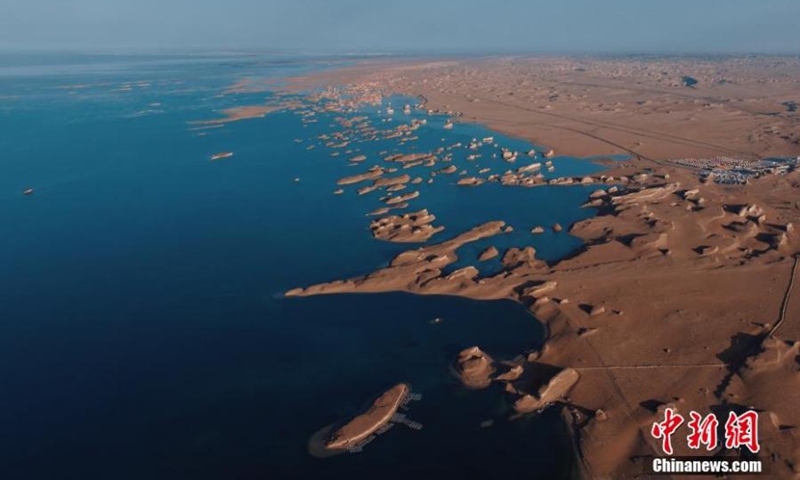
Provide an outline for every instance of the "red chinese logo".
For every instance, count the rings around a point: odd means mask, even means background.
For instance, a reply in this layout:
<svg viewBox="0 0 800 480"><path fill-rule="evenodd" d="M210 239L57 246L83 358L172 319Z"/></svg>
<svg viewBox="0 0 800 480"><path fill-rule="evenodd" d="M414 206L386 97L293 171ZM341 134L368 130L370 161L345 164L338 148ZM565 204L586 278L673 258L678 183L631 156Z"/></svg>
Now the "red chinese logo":
<svg viewBox="0 0 800 480"><path fill-rule="evenodd" d="M724 427L725 440L724 445L726 449L748 448L752 453L760 452L760 446L758 440L758 413L751 410L738 415L734 412L730 412ZM704 417L697 412L691 411L688 426L690 430L687 440L688 448L698 450L704 446L707 451L712 451L718 446L718 432L719 422L715 415L711 413ZM662 440L662 449L665 454L672 455L673 451L671 437L684 422L684 418L671 408L665 408L664 413L664 421L652 424L651 433L654 438Z"/></svg>
<svg viewBox="0 0 800 480"><path fill-rule="evenodd" d="M709 414L704 418L696 412L690 411L691 420L687 423L691 431L687 438L689 448L697 450L704 444L707 451L711 451L715 449L717 445L717 429L719 422L714 414Z"/></svg>
<svg viewBox="0 0 800 480"><path fill-rule="evenodd" d="M758 442L758 414L753 411L748 411L738 416L731 411L725 425L725 433L726 437L725 444L725 448L732 449L743 447L747 447L752 453L756 453L760 450L760 446Z"/></svg>
<svg viewBox="0 0 800 480"><path fill-rule="evenodd" d="M662 439L662 450L668 455L672 455L673 452L671 440L672 435L683 422L684 420L680 414L674 413L673 409L667 408L665 411L665 420L660 423L654 423L651 430L653 437Z"/></svg>

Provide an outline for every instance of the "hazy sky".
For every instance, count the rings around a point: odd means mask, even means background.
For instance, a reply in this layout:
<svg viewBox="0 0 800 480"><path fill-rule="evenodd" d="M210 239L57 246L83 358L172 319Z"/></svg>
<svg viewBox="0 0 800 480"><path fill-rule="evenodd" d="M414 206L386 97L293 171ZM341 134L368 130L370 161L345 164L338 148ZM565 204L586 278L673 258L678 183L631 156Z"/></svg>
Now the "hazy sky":
<svg viewBox="0 0 800 480"><path fill-rule="evenodd" d="M492 52L515 51L552 52L765 52L800 53L800 0L492 0L199 0L0 0L0 49L57 48L132 49L236 48L326 52L399 52Z"/></svg>

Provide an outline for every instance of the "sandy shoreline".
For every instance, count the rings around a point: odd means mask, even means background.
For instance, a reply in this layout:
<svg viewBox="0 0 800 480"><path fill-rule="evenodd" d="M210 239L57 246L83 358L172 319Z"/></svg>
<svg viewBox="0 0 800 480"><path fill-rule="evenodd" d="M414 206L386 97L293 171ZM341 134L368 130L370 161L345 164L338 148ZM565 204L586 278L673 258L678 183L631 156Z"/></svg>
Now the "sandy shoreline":
<svg viewBox="0 0 800 480"><path fill-rule="evenodd" d="M675 169L670 172L670 184L657 176L605 200L606 214L573 225L570 232L584 239L588 246L577 255L551 266L535 258L535 252L511 249L503 255L504 272L491 277L480 277L474 267L465 267L445 276L440 272L457 258L454 250L467 242L501 233L502 224L486 224L451 241L402 253L386 268L361 277L287 292L288 296L359 292L405 291L420 294L447 294L479 299L510 298L529 306L531 313L548 327L544 347L516 364L524 373L518 377L492 379L502 383L519 413L540 407L537 394L561 369L573 369L581 378L569 391L566 412L579 440L579 458L587 476L632 475L644 467L629 460L660 454L657 444L648 434L649 425L658 419L656 405L674 405L685 414L690 410L706 412L721 405L749 405L764 412L761 430L764 448L773 458L772 471L785 472L794 464L798 442L793 432L782 427L800 422L800 411L795 407L800 385L798 365L791 353L800 347L793 340L800 332L800 324L790 321L800 313L800 303L788 301L778 340L767 337L780 314L789 283L798 243L785 213L764 205L768 223L724 209L744 198L722 194L719 187L696 184L690 175ZM774 182L800 182L800 173L768 181L763 188L774 189ZM687 215L701 197L706 207ZM643 210L654 212L643 221L640 217ZM800 220L797 210L789 212L793 221ZM700 193L684 198L685 192L700 189ZM783 399L773 394L776 389L786 392ZM740 231L728 234L731 227L741 225ZM775 355L783 361L765 361Z"/></svg>
<svg viewBox="0 0 800 480"><path fill-rule="evenodd" d="M785 102L800 99L800 60L794 57L733 57L716 60L691 57L643 59L633 58L505 57L447 60L374 61L293 80L293 89L352 83L375 83L389 92L424 96L430 109L460 114L459 121L478 121L495 130L554 148L559 153L577 156L628 154L654 159L732 155L754 158L800 154L800 116L790 111ZM699 81L692 87L685 87L680 79L691 72Z"/></svg>
<svg viewBox="0 0 800 480"><path fill-rule="evenodd" d="M800 171L749 179L747 185L727 185L701 180L696 169L664 160L684 157L731 156L748 159L800 154L798 117L775 106L798 93L798 78L776 72L795 72L798 63L768 59L679 62L659 59L643 68L638 60L500 59L361 66L296 81L296 87L346 82L360 89L425 96L426 106L555 148L560 153L601 155L627 153L635 159L615 164L603 174L576 180L598 186L587 202L599 215L564 228L586 242L583 249L552 266L538 259L533 248L511 248L501 253L503 271L485 278L471 265L444 275L445 268L457 260L457 248L476 240L502 234L506 226L499 218L444 242L402 252L387 267L358 277L293 289L286 296L402 291L420 294L447 294L479 299L511 299L522 303L548 328L544 347L504 366L514 375L477 365L474 384L501 382L519 414L558 403L575 434L576 454L586 478L630 478L642 473L644 459L662 453L649 428L667 406L685 414L752 407L761 413L762 456L776 478L789 478L798 474L800 443L795 430L800 423L800 305L794 285L800 240L794 226L800 222ZM701 71L696 89L676 84L678 64ZM509 188L535 187L522 176L501 182ZM677 444L676 455L693 455L683 441ZM463 359L473 363L482 357L475 350ZM589 71L596 76L593 83L579 80ZM764 77L777 78L763 86Z"/></svg>

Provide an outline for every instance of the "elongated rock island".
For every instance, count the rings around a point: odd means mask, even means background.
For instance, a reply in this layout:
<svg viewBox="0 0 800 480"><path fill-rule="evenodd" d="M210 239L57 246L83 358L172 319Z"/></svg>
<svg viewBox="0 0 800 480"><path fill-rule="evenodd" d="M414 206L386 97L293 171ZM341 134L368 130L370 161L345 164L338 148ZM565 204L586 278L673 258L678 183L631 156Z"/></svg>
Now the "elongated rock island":
<svg viewBox="0 0 800 480"><path fill-rule="evenodd" d="M324 448L328 450L345 450L360 443L388 423L410 391L410 387L404 383L400 383L387 390L377 398L367 410L349 420L341 426L331 428L332 432L323 441Z"/></svg>

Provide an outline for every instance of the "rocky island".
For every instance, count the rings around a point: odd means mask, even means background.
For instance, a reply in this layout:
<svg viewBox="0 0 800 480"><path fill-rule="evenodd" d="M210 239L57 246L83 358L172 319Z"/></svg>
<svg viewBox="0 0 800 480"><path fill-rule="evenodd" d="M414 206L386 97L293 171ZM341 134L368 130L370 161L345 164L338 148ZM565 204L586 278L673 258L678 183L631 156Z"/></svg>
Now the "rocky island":
<svg viewBox="0 0 800 480"><path fill-rule="evenodd" d="M358 445L387 424L411 391L407 384L400 383L387 390L377 397L365 411L349 419L324 429L314 435L309 443L309 451L316 456L325 456L346 451L351 448Z"/></svg>
<svg viewBox="0 0 800 480"><path fill-rule="evenodd" d="M375 220L369 225L374 237L381 240L403 243L425 242L435 234L444 230L443 226L434 227L430 224L437 218L424 209L416 212L399 215L392 215Z"/></svg>

